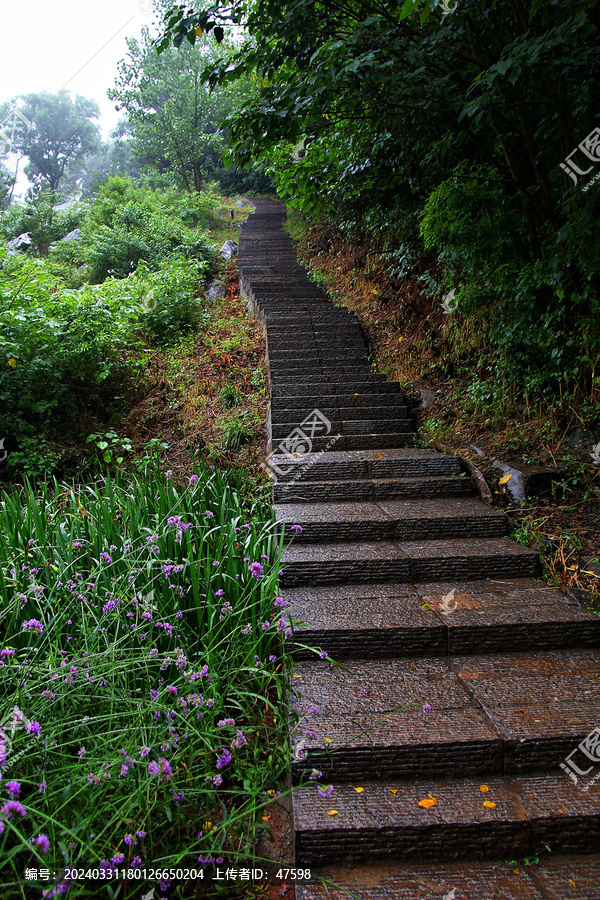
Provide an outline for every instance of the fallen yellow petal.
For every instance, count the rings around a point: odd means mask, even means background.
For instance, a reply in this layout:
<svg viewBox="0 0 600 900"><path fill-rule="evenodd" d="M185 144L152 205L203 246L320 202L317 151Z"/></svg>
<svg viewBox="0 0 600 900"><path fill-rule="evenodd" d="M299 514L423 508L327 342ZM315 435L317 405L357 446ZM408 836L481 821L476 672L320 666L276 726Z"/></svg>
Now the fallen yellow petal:
<svg viewBox="0 0 600 900"><path fill-rule="evenodd" d="M328 812L328 816L334 816L338 815L338 814L337 810L331 810Z"/></svg>
<svg viewBox="0 0 600 900"><path fill-rule="evenodd" d="M265 822L269 820L270 819L270 815L263 815L262 817L262 821Z"/></svg>
<svg viewBox="0 0 600 900"><path fill-rule="evenodd" d="M423 610L424 609L429 609L431 608L429 604L426 603L422 605Z"/></svg>
<svg viewBox="0 0 600 900"><path fill-rule="evenodd" d="M324 740L329 743L332 743L333 741L333 739L326 737L325 736Z"/></svg>
<svg viewBox="0 0 600 900"><path fill-rule="evenodd" d="M195 34L199 37L202 37L203 32L201 27L198 26L195 30Z"/></svg>
<svg viewBox="0 0 600 900"><path fill-rule="evenodd" d="M569 884L575 888L576 887L576 883L573 880L569 879Z"/></svg>
<svg viewBox="0 0 600 900"><path fill-rule="evenodd" d="M488 786L484 784L480 786L480 791L485 793L489 791L489 786Z"/></svg>
<svg viewBox="0 0 600 900"><path fill-rule="evenodd" d="M419 801L418 804L419 807L427 809L433 807L438 803L437 799L432 797L428 797Z"/></svg>
<svg viewBox="0 0 600 900"><path fill-rule="evenodd" d="M398 789L390 789L390 793L393 795L396 795L398 793Z"/></svg>
<svg viewBox="0 0 600 900"><path fill-rule="evenodd" d="M494 802L490 801L484 801L483 804L483 806L487 808L492 809L496 807L496 805Z"/></svg>
<svg viewBox="0 0 600 900"><path fill-rule="evenodd" d="M511 480L513 474L509 474L504 476L499 480L499 485L503 485L507 483Z"/></svg>
<svg viewBox="0 0 600 900"><path fill-rule="evenodd" d="M360 793L364 792L364 788L362 787L356 787L354 788L355 792Z"/></svg>

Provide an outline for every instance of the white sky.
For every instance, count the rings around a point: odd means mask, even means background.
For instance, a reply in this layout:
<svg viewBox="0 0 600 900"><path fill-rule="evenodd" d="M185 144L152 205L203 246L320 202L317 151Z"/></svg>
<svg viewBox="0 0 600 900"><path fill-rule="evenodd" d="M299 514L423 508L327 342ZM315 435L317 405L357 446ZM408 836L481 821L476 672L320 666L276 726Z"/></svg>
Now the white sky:
<svg viewBox="0 0 600 900"><path fill-rule="evenodd" d="M107 89L113 86L119 60L125 57L127 50L125 37L138 37L142 24L150 25L153 20L151 0L102 0L92 3L83 0L31 0L27 3L12 0L2 4L2 47L0 55L0 101L5 101L15 96L45 90L54 93L66 86L73 98L77 93L97 101L103 114L100 122L104 138L119 120L119 114L106 96Z"/></svg>

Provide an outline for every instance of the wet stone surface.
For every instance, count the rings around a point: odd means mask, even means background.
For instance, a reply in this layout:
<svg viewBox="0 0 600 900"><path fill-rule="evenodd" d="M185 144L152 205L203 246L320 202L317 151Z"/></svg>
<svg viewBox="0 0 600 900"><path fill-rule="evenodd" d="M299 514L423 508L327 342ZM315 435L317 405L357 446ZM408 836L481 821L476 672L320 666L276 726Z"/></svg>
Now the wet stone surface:
<svg viewBox="0 0 600 900"><path fill-rule="evenodd" d="M600 699L600 619L561 593L536 581L536 554L505 538L503 517L474 500L475 489L459 458L411 446L415 441L400 386L371 370L358 317L330 301L297 262L291 237L282 230L284 210L280 203L253 199L256 210L241 231L238 254L241 292L266 333L271 401L269 448L280 471L273 486L278 518L305 529L284 553L281 593L294 604L281 612L294 623L295 653L304 656L292 680L301 719L292 736L294 778L300 779L316 764L335 789L323 797L314 783L293 794L295 864L320 868L329 884L297 886L297 900L350 897L360 900L600 900L600 861L591 854L600 848L600 760L577 758L599 778L575 784L559 765L583 740L592 754ZM311 434L311 453L291 458L284 442L314 409L321 409L331 425L328 434ZM341 664L335 667L299 645L303 643L326 649ZM553 851L537 865L523 864L546 846Z"/></svg>

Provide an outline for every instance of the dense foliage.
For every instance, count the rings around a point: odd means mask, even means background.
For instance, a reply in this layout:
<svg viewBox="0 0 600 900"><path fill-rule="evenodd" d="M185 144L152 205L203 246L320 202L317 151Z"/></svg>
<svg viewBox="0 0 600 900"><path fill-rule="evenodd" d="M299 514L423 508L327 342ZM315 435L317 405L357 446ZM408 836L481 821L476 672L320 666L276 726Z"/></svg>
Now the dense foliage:
<svg viewBox="0 0 600 900"><path fill-rule="evenodd" d="M203 316L201 290L214 253L204 230L217 199L212 194L181 195L176 191L152 191L123 178L113 178L101 186L89 208L55 213L51 197L39 196L7 220L15 231L27 225L38 247L48 252L47 258L31 258L18 254L7 257L0 272L0 315L3 325L0 342L0 436L5 439L8 469L36 472L53 462L46 441L59 428L63 438L83 435L90 417L107 422L118 411L128 390L133 389L147 354L141 336L157 344L167 343L198 326ZM80 240L60 241L76 220L81 226Z"/></svg>
<svg viewBox="0 0 600 900"><path fill-rule="evenodd" d="M254 71L261 86L255 99L229 120L232 150L237 161L268 160L277 175L280 193L307 213L334 216L355 243L366 239L377 252L388 255L391 270L404 271L427 248L442 262L427 282L434 296L454 288L460 312L469 317L482 315L498 372L529 392L554 392L561 388L589 391L600 346L599 187L591 183L600 162L597 122L599 90L595 77L600 11L598 0L458 0L447 15L439 3L374 3L257 0L253 3L217 4L200 14L176 6L165 20L162 46L195 40L196 29L213 30L219 40L224 22L245 22L250 35L233 59L212 67L206 78L221 84ZM582 175L564 165L573 152L572 162ZM419 5L425 15L409 15Z"/></svg>

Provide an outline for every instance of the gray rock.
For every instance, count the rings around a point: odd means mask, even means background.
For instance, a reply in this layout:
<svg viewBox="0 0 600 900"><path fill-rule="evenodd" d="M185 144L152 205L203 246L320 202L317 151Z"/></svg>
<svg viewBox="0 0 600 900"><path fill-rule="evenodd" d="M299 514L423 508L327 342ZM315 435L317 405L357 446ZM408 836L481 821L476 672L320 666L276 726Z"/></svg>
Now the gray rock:
<svg viewBox="0 0 600 900"><path fill-rule="evenodd" d="M62 240L67 242L74 241L78 241L81 239L82 229L77 228L67 234Z"/></svg>
<svg viewBox="0 0 600 900"><path fill-rule="evenodd" d="M486 454L480 448L475 445L470 445L471 449L480 457L485 457Z"/></svg>
<svg viewBox="0 0 600 900"><path fill-rule="evenodd" d="M30 233L24 233L11 240L7 242L8 249L17 251L22 250L26 250L31 247L33 242Z"/></svg>
<svg viewBox="0 0 600 900"><path fill-rule="evenodd" d="M246 203L245 202L241 200L237 200L235 204L238 207L245 207L246 205Z"/></svg>
<svg viewBox="0 0 600 900"><path fill-rule="evenodd" d="M494 460L493 467L502 470L503 476L510 474L511 478L506 485L508 492L516 503L523 503L529 497L538 495L551 490L553 482L559 481L565 477L565 471L559 468L539 466L528 466L518 461L506 462Z"/></svg>
<svg viewBox="0 0 600 900"><path fill-rule="evenodd" d="M237 244L231 240L226 240L222 246L219 250L219 253L226 259L231 259L237 255Z"/></svg>
<svg viewBox="0 0 600 900"><path fill-rule="evenodd" d="M225 212L223 210L219 210L218 213L219 217L223 217L225 216Z"/></svg>
<svg viewBox="0 0 600 900"><path fill-rule="evenodd" d="M6 254L3 260L0 261L0 269L4 268L5 265L7 260L11 257L17 255L17 251L12 249L9 249Z"/></svg>
<svg viewBox="0 0 600 900"><path fill-rule="evenodd" d="M223 286L213 281L208 285L206 291L205 289L204 295L207 300L214 300L225 296L226 292Z"/></svg>

